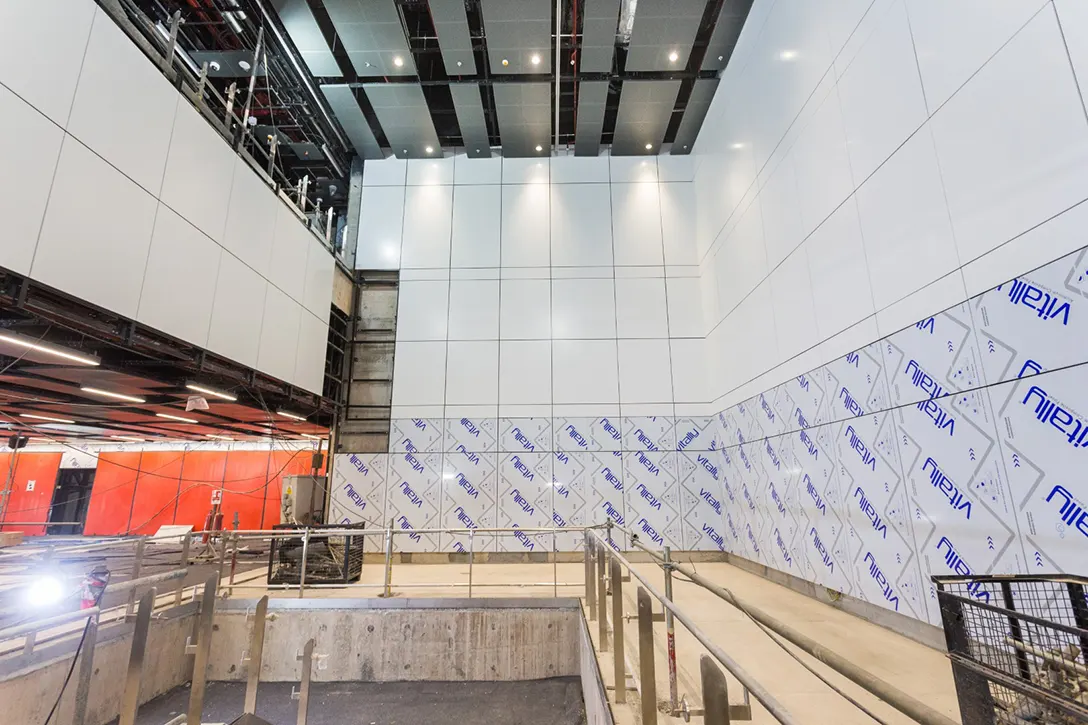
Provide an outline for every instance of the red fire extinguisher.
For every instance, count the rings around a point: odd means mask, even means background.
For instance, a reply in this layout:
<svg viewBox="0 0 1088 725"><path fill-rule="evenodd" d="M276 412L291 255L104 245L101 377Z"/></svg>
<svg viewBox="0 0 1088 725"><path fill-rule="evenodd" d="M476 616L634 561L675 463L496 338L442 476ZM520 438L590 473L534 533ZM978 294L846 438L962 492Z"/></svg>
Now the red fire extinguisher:
<svg viewBox="0 0 1088 725"><path fill-rule="evenodd" d="M223 514L221 510L222 496L222 489L211 492L211 507L206 517L203 529L202 543L208 543L210 539L211 533L221 531L223 523Z"/></svg>
<svg viewBox="0 0 1088 725"><path fill-rule="evenodd" d="M108 583L110 576L108 569L104 565L99 565L86 575L81 586L81 609L89 609L97 606L102 595Z"/></svg>

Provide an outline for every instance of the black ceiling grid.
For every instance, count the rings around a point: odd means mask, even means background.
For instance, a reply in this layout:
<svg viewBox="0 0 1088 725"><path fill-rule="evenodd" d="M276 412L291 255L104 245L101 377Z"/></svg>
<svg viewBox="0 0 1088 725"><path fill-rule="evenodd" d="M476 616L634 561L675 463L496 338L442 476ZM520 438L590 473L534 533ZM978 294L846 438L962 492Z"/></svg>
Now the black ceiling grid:
<svg viewBox="0 0 1088 725"><path fill-rule="evenodd" d="M613 154L652 153L686 153L699 129L718 76L728 62L753 0L639 0L631 16L629 0L559 0L559 62L556 58L556 0L203 0L205 5L195 9L188 0L134 0L160 23L178 8L194 22L179 41L188 51L244 51L253 47L262 11L275 14L324 98L327 87L336 99L338 129L365 159L404 153L411 146L423 148L421 159L468 148L470 155L550 153L557 134L560 147L582 155L611 145ZM270 61L269 77L278 110L261 112L281 114L302 110L299 137L316 122L306 115L305 97L284 73L285 64ZM633 145L661 123L661 100L672 94L675 102L660 137ZM222 12L239 2L252 17L237 30L224 20ZM525 98L526 88L532 88L530 108L514 114L510 99ZM623 103L627 87L638 89L636 103ZM546 109L549 134L540 139ZM342 87L350 91L359 111L351 106ZM360 132L360 114L371 133ZM652 105L653 118L639 117ZM389 127L406 122L410 130ZM291 138L300 145L313 139ZM299 166L316 163L299 158ZM504 125L514 136L505 139Z"/></svg>
<svg viewBox="0 0 1088 725"><path fill-rule="evenodd" d="M53 356L0 342L0 424L35 436L34 428L50 423L26 414L74 421L76 426L63 428L63 438L109 440L111 436L139 437L149 440L208 439L209 435L227 435L235 440L264 438L270 435L321 436L332 421L335 408L334 398L318 396L99 308L21 276L0 270L0 329L98 358L98 366L73 365ZM225 401L206 394L210 409L185 411L187 398L194 394L184 386L191 381L235 396L237 401ZM110 400L82 391L80 387L93 387L144 399L143 403ZM305 422L275 415L279 409L305 417ZM159 417L158 412L198 421L190 423ZM338 393L327 387L329 396Z"/></svg>

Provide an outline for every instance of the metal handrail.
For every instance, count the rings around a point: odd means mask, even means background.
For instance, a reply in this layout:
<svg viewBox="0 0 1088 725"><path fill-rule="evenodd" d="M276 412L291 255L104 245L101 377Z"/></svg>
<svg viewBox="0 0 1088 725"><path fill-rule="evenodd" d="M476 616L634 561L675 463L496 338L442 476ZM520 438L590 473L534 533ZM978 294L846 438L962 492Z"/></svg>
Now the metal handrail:
<svg viewBox="0 0 1088 725"><path fill-rule="evenodd" d="M632 542L636 547L650 555L658 565L678 571L693 582L734 606L760 624L769 629L905 715L924 725L957 725L956 722L920 701L883 680L860 668L846 658L827 648L795 629L738 598L730 591L708 580L693 569L672 561L666 561L660 553L644 545L633 535ZM631 531L619 527L631 536Z"/></svg>
<svg viewBox="0 0 1088 725"><path fill-rule="evenodd" d="M758 702L783 725L798 725L798 722L778 700L738 663L716 644L691 620L689 616L655 588L644 576L635 569L629 560L613 548L606 538L602 536L596 531L589 531L590 534L610 557L625 567L631 576L638 580L647 591L660 602L665 609L671 612L674 618L686 627L692 636L704 646L711 655L745 687ZM617 690L625 685L621 682L617 682Z"/></svg>

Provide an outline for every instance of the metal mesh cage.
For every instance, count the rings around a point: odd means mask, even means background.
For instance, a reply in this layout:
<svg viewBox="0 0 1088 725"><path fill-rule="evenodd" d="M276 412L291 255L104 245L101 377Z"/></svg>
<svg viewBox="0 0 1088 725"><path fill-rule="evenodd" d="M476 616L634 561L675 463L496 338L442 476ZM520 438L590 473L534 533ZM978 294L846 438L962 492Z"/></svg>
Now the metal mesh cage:
<svg viewBox="0 0 1088 725"><path fill-rule="evenodd" d="M1088 600L1084 597L1088 578L1068 576L994 576L972 577L934 577L964 725L1016 724L1063 725L1088 722Z"/></svg>
<svg viewBox="0 0 1088 725"><path fill-rule="evenodd" d="M321 529L365 529L365 523L349 525L334 525L302 527L291 524L280 524L272 527L277 530L297 530L300 534L296 537L272 539L269 556L268 584L300 584L303 556L305 551L307 584L344 584L360 580L363 559L363 536L320 534ZM308 528L310 532L309 543L304 546L304 533Z"/></svg>

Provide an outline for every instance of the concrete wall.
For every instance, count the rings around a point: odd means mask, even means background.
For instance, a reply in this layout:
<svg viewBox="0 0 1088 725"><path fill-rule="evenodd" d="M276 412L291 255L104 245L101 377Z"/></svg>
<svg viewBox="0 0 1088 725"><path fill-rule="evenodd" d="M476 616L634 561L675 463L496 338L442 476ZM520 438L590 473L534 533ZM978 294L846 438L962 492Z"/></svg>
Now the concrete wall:
<svg viewBox="0 0 1088 725"><path fill-rule="evenodd" d="M72 661L73 644L54 648L42 648L28 659L8 658L0 668L0 722L35 724L44 722L61 688ZM151 622L142 676L139 701L143 703L188 681L191 673L191 658L184 656L184 647L193 627L194 607L188 605ZM122 624L100 630L94 660L94 667L87 712L87 725L102 725L117 717L121 704L132 641L133 624ZM79 665L66 690L52 723L71 723Z"/></svg>
<svg viewBox="0 0 1088 725"><path fill-rule="evenodd" d="M583 619L575 601L529 602L522 600L305 600L270 599L261 673L261 681L298 681L301 664L294 659L311 637L316 640L315 651L320 657L314 666L313 678L318 681L495 681L528 680L580 674L580 633ZM231 600L216 611L216 629L208 675L211 680L245 680L248 670L239 664L248 643L252 624L245 617L256 606L256 600Z"/></svg>

